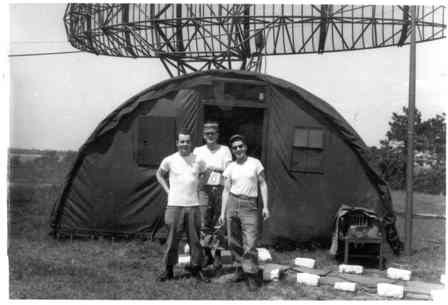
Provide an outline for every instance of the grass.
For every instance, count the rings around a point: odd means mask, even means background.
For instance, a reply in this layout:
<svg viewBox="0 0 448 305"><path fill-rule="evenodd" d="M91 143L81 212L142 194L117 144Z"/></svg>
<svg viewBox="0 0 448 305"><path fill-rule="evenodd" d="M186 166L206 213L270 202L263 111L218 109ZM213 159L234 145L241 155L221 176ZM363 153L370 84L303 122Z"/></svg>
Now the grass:
<svg viewBox="0 0 448 305"><path fill-rule="evenodd" d="M8 253L10 266L10 298L15 299L201 299L261 299L272 300L281 299L346 300L359 299L366 300L381 299L373 291L361 290L354 294L335 291L330 286L314 287L304 287L283 281L266 284L259 292L249 293L243 284L196 283L193 279L186 278L166 283L159 283L154 280L162 270L161 259L164 247L157 242L130 241L90 240L58 241L48 236L48 221L53 202L59 191L57 187L49 185L10 185ZM415 219L414 224L414 254L408 258L393 256L389 251L386 255L389 264L405 264L413 270L413 278L426 281L438 282L441 273L445 273L445 224L443 220ZM327 254L326 249L311 250L300 249L282 253L271 250L274 262L281 263L290 263L294 257L303 256L316 258L318 267L336 268L337 262ZM445 197L416 194L415 199L416 211L438 213L444 211ZM403 192L393 192L394 205L399 209L403 207ZM398 217L397 226L401 236L403 236L403 220ZM183 272L178 267L176 273Z"/></svg>

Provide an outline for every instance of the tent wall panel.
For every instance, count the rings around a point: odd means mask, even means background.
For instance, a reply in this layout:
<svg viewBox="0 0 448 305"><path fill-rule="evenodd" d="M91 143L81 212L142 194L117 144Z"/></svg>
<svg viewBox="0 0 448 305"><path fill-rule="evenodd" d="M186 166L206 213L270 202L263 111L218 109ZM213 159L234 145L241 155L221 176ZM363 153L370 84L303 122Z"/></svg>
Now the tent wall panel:
<svg viewBox="0 0 448 305"><path fill-rule="evenodd" d="M174 117L176 131L185 128L191 132L194 146L201 144L201 130L204 111L203 107L204 89L226 80L236 83L253 82L267 85L262 103L266 106L266 128L263 163L266 169L272 217L264 225L264 236L266 240L286 238L298 241L331 237L332 221L340 204L363 206L373 209L393 226L395 218L387 185L366 160L366 146L357 133L334 108L309 92L295 85L268 75L239 71L206 71L178 77L159 83L130 98L102 121L81 148L74 166L67 177L63 193L52 211L51 224L53 231L106 233L117 234L133 234L153 231L162 223L166 197L155 177L156 166L140 166L137 161L138 151L138 118L146 115ZM291 160L296 127L316 131L324 136L317 135L300 148L310 152L317 158L321 158L319 171L291 169ZM224 102L238 103L238 99L223 99ZM155 128L154 133L161 132Z"/></svg>

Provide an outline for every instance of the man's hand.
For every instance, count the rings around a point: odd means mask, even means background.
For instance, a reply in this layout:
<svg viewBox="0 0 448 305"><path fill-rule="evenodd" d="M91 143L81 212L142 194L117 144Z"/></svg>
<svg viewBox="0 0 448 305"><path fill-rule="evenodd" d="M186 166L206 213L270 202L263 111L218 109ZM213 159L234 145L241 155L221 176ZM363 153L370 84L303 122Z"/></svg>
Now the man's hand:
<svg viewBox="0 0 448 305"><path fill-rule="evenodd" d="M263 219L266 220L270 217L270 213L268 208L263 208L262 213Z"/></svg>
<svg viewBox="0 0 448 305"><path fill-rule="evenodd" d="M224 219L225 219L224 215L221 214L218 220L218 224L221 225L225 224L224 223Z"/></svg>

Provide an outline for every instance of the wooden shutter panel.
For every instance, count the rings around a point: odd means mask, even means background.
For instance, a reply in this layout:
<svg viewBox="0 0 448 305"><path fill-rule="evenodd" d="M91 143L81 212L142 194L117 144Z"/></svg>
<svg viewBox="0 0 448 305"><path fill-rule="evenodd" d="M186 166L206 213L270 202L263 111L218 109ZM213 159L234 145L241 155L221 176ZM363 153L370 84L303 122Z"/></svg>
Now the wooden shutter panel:
<svg viewBox="0 0 448 305"><path fill-rule="evenodd" d="M293 146L296 147L307 147L308 139L308 130L304 128L295 128L294 135L294 139Z"/></svg>
<svg viewBox="0 0 448 305"><path fill-rule="evenodd" d="M294 130L294 134L290 170L294 171L316 173L323 173L323 160L324 138L324 133L323 129L317 128L296 127Z"/></svg>
<svg viewBox="0 0 448 305"><path fill-rule="evenodd" d="M309 140L308 147L311 148L318 148L322 149L323 147L323 131L319 129L310 129L309 132Z"/></svg>

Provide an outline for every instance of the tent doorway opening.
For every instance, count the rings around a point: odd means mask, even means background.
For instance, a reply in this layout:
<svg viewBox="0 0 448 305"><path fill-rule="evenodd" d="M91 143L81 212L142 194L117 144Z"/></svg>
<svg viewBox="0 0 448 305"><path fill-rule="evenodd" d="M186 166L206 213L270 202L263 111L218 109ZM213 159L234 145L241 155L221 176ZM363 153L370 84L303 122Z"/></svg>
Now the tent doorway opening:
<svg viewBox="0 0 448 305"><path fill-rule="evenodd" d="M229 138L235 134L242 134L246 139L248 148L247 155L260 159L262 158L263 136L263 119L264 109L260 108L217 106L213 105L204 105L204 122L209 121L217 121L220 126L220 133L218 141L220 144L229 145Z"/></svg>

